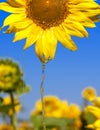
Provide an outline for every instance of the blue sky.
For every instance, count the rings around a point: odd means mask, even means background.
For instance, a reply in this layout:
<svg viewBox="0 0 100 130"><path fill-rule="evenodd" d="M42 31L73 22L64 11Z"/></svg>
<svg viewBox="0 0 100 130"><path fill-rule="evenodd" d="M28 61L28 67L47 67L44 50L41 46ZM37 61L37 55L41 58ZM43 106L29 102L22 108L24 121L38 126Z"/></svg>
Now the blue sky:
<svg viewBox="0 0 100 130"><path fill-rule="evenodd" d="M45 91L45 95L55 95L62 99L66 99L70 103L75 103L82 104L82 101L81 92L84 88L88 86L92 86L97 90L97 94L100 95L100 39L99 41L100 35L100 23L97 23L97 28L87 29L89 33L89 37L88 38L84 38L72 37L78 48L77 52L72 52L65 48L59 43L57 49L56 53L55 58L54 60L49 62L46 66L45 77L45 81L44 85ZM12 43L13 38L15 34L5 34L4 35L2 31L0 31L0 58L8 58L8 57L18 62L18 63L23 70L24 72L24 78L25 82L31 86L31 92L21 97L21 100L24 104L25 109L25 113L20 116L27 118L30 112L33 108L35 103L40 97L40 90L39 90L41 78L41 63L36 55L34 51L34 46L32 46L28 49L24 51L23 52L23 47L25 43L25 40L22 40L15 43ZM0 11L0 27L2 24L4 19L8 14L2 11Z"/></svg>

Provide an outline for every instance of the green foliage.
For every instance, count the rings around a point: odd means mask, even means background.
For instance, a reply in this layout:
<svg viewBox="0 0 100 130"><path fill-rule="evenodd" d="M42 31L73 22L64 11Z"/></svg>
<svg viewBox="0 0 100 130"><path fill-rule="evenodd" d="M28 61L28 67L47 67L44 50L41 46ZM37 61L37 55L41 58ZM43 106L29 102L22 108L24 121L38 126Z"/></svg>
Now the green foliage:
<svg viewBox="0 0 100 130"><path fill-rule="evenodd" d="M88 124L93 124L96 120L96 119L93 114L92 114L89 112L86 113L82 112L81 115L80 119L81 118L82 125L80 129L81 130L94 130L86 127Z"/></svg>
<svg viewBox="0 0 100 130"><path fill-rule="evenodd" d="M24 86L16 90L16 94L20 96L20 95L24 94L28 94L26 93L30 92L31 89L30 86Z"/></svg>
<svg viewBox="0 0 100 130"><path fill-rule="evenodd" d="M87 124L91 124L95 122L97 120L93 114L89 112L88 112L86 116L87 120Z"/></svg>
<svg viewBox="0 0 100 130"><path fill-rule="evenodd" d="M58 128L60 130L67 130L68 127L71 126L72 123L73 125L74 119L60 118L49 117L45 117L45 121L47 130L51 130L51 128ZM36 130L43 130L43 129L42 125L43 127L42 120L42 116L38 115L40 116L31 116L30 119Z"/></svg>
<svg viewBox="0 0 100 130"><path fill-rule="evenodd" d="M17 103L13 104L13 103L6 105L2 102L1 104L0 102L0 113L4 114L8 114L8 111L17 105L19 105L19 103Z"/></svg>

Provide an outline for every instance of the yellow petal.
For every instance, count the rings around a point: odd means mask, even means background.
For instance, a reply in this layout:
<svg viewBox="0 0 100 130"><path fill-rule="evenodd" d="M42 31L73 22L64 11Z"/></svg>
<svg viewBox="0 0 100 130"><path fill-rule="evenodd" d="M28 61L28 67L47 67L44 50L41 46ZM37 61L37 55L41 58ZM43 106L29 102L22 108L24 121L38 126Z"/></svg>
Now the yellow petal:
<svg viewBox="0 0 100 130"><path fill-rule="evenodd" d="M95 106L87 106L86 108L86 112L87 111L91 113L98 119L100 119L100 108L99 108Z"/></svg>
<svg viewBox="0 0 100 130"><path fill-rule="evenodd" d="M100 14L100 9L98 8L99 9L89 10L86 12L83 13L88 17L92 17Z"/></svg>
<svg viewBox="0 0 100 130"><path fill-rule="evenodd" d="M93 124L90 124L86 126L86 128L93 129L95 128Z"/></svg>
<svg viewBox="0 0 100 130"><path fill-rule="evenodd" d="M53 29L50 29L46 31L45 34L44 47L44 54L45 56L51 58L49 59L53 59L55 55L57 44L57 40L55 36L54 35ZM47 54L48 54L48 55L47 56Z"/></svg>
<svg viewBox="0 0 100 130"><path fill-rule="evenodd" d="M87 3L82 3L75 5L76 7L75 8L82 10L86 10L96 8L100 7L99 6L97 3L93 2L85 2Z"/></svg>
<svg viewBox="0 0 100 130"><path fill-rule="evenodd" d="M36 42L35 47L35 51L37 55L42 62L45 62L43 61L47 59L44 59L43 54L43 50L42 52L43 48L43 45L42 40L43 34L41 37L40 36Z"/></svg>
<svg viewBox="0 0 100 130"><path fill-rule="evenodd" d="M20 21L18 21L14 23L13 24L14 27L21 30L31 25L32 23L33 25L33 21L30 19L26 18Z"/></svg>
<svg viewBox="0 0 100 130"><path fill-rule="evenodd" d="M26 42L24 48L25 49L26 49L36 42L36 41L41 34L42 33L42 29L34 24L32 24L32 27L30 29L29 35L26 40Z"/></svg>
<svg viewBox="0 0 100 130"><path fill-rule="evenodd" d="M69 0L70 3L71 1L71 3L76 5L77 4L85 2L91 2L89 1L93 2L93 0Z"/></svg>
<svg viewBox="0 0 100 130"><path fill-rule="evenodd" d="M97 26L92 22L87 21L83 21L82 24L83 26L89 28L93 28Z"/></svg>
<svg viewBox="0 0 100 130"><path fill-rule="evenodd" d="M63 23L63 27L66 33L72 36L84 37L84 36L80 31L75 28L71 26L68 25L70 24Z"/></svg>
<svg viewBox="0 0 100 130"><path fill-rule="evenodd" d="M29 36L29 33L32 27L32 25L30 25L30 26L20 31L16 32L13 42L15 42L19 40L23 39Z"/></svg>
<svg viewBox="0 0 100 130"><path fill-rule="evenodd" d="M0 10L3 10L7 12L14 13L25 13L25 8L16 8L11 6L7 3L6 2L2 2L1 4L0 2Z"/></svg>
<svg viewBox="0 0 100 130"><path fill-rule="evenodd" d="M21 21L26 18L26 14L12 14L8 16L4 21L3 27L11 24L18 21ZM24 23L24 22L23 21L23 23Z"/></svg>
<svg viewBox="0 0 100 130"><path fill-rule="evenodd" d="M7 0L7 3L12 6L15 7L25 6L26 4L26 0Z"/></svg>
<svg viewBox="0 0 100 130"><path fill-rule="evenodd" d="M95 128L99 128L100 130L100 119L99 119L95 121L94 126Z"/></svg>
<svg viewBox="0 0 100 130"><path fill-rule="evenodd" d="M75 28L79 31L85 36L88 37L88 33L82 24L78 22L74 21L71 21L69 22L70 26L71 26Z"/></svg>
<svg viewBox="0 0 100 130"><path fill-rule="evenodd" d="M82 12L72 12L72 15L71 13L67 19L65 19L66 24L70 24L71 21L71 24L73 20L74 21L81 23L83 26L88 27L95 27L95 25L93 21L89 18Z"/></svg>
<svg viewBox="0 0 100 130"><path fill-rule="evenodd" d="M77 48L75 44L71 39L69 35L64 32L65 31L60 29L62 28L56 27L54 31L55 33L56 38L61 42L63 46L69 49L74 51L78 49Z"/></svg>
<svg viewBox="0 0 100 130"><path fill-rule="evenodd" d="M51 30L48 30L44 31L42 35L41 34L41 38L40 36L35 45L35 49L36 53L42 62L47 62L49 60L54 58L57 44L57 40L54 36L52 28Z"/></svg>

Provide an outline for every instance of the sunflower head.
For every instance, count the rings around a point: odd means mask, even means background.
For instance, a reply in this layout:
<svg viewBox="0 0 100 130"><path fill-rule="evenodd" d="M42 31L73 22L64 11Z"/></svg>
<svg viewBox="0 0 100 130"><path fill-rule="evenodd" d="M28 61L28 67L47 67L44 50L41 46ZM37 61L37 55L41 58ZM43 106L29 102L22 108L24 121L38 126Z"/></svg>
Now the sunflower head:
<svg viewBox="0 0 100 130"><path fill-rule="evenodd" d="M96 90L92 87L89 87L85 88L82 92L82 94L83 98L89 101L93 101L96 97Z"/></svg>
<svg viewBox="0 0 100 130"><path fill-rule="evenodd" d="M27 7L27 16L34 21L37 25L38 27L39 25L42 29L46 30L44 29L49 29L51 27L57 26L63 22L66 17L68 13L68 8L67 10L66 3L67 3L66 0L30 0L32 1L28 2Z"/></svg>
<svg viewBox="0 0 100 130"><path fill-rule="evenodd" d="M45 111L49 111L49 112L53 110L53 111L60 107L61 102L60 101L56 96L45 96L44 99L44 103ZM36 109L43 111L42 110L42 105L40 100L36 102Z"/></svg>
<svg viewBox="0 0 100 130"><path fill-rule="evenodd" d="M17 85L20 80L22 76L22 73L18 65L16 65L18 64L13 62L9 59L5 59L7 60L0 59L0 91L8 91L15 90L17 86Z"/></svg>
<svg viewBox="0 0 100 130"><path fill-rule="evenodd" d="M44 99L44 106L45 116L48 117L57 117L57 118L61 117L62 111L61 107L59 106L61 106L61 102L59 98L55 96L45 96ZM42 105L40 100L38 101L37 101L35 105L37 107L33 110L32 115L41 115L42 113Z"/></svg>
<svg viewBox="0 0 100 130"><path fill-rule="evenodd" d="M88 36L88 33L85 28L87 27L91 28L95 27L95 22L99 21L100 10L100 6L93 0L12 0L7 0L7 2L1 2L0 5L0 9L11 13L4 21L2 28L6 26L10 26L9 27L6 32L7 33L11 33L15 32L14 42L20 40L24 38L26 38L26 42L24 48L25 49L29 47L34 44L35 44L35 51L39 58L43 63L45 63L49 60L54 59L55 54L58 41L60 41L64 47L65 47L73 51L77 50L77 48L75 44L71 38L71 36L86 37Z"/></svg>

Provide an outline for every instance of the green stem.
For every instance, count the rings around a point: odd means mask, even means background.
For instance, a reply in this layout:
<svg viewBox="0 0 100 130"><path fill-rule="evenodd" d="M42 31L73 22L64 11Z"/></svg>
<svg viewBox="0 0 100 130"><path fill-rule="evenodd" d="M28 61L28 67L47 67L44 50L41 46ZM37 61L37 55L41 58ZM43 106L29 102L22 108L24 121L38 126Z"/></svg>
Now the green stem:
<svg viewBox="0 0 100 130"><path fill-rule="evenodd" d="M40 93L41 97L42 109L42 120L43 126L43 130L46 130L45 118L44 107L44 85L43 87L44 83L45 73L44 74L45 70L45 65L47 64L42 64L42 78L40 86Z"/></svg>
<svg viewBox="0 0 100 130"><path fill-rule="evenodd" d="M12 105L13 105L12 110L13 112L11 116L11 123L13 127L14 130L17 130L17 119L15 110L14 101L14 97L12 92L10 92L10 96Z"/></svg>

